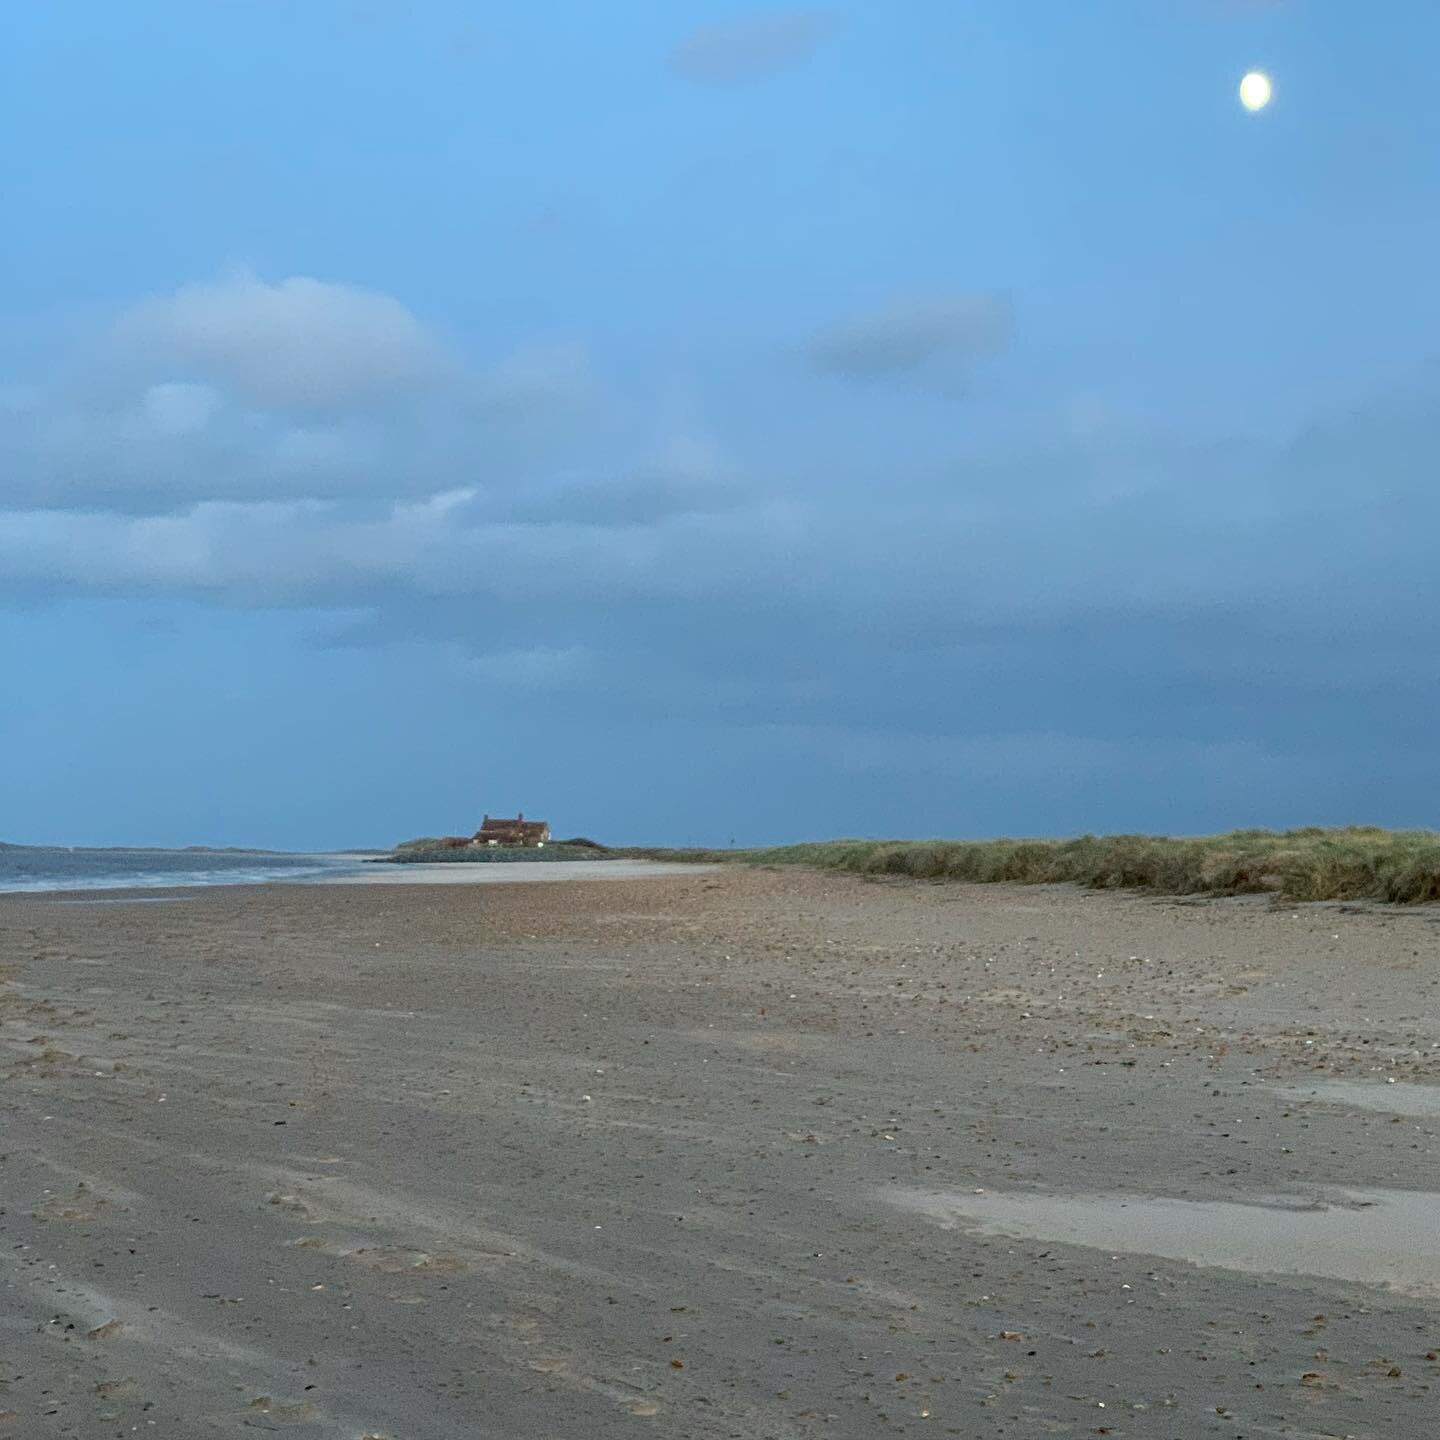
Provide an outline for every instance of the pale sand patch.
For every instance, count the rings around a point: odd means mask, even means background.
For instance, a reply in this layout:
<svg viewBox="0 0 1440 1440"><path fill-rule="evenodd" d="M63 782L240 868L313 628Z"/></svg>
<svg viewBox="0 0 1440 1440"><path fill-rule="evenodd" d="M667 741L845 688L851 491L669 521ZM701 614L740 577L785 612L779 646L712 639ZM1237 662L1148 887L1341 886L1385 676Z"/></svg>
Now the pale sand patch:
<svg viewBox="0 0 1440 1440"><path fill-rule="evenodd" d="M1194 1201L1124 1194L1089 1195L935 1192L906 1189L890 1192L890 1202L952 1227L980 1234L1026 1238L1130 1254L1154 1255L1201 1265L1266 1275L1303 1275L1389 1287L1403 1294L1427 1298L1440 1297L1440 1194L1417 1191L1333 1191L1323 1198L1258 1196L1243 1202Z"/></svg>
<svg viewBox="0 0 1440 1440"><path fill-rule="evenodd" d="M1395 1082L1391 1083L1337 1079L1319 1081L1301 1085L1274 1086L1274 1093L1289 1102L1319 1102L1332 1105L1372 1110L1407 1117L1440 1117L1440 1086Z"/></svg>

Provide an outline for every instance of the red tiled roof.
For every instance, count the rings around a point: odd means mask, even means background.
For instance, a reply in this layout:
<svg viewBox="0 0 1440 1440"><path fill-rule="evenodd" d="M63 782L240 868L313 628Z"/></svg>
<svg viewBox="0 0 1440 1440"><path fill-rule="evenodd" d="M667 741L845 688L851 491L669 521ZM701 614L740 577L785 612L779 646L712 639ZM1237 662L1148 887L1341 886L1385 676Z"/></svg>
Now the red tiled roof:
<svg viewBox="0 0 1440 1440"><path fill-rule="evenodd" d="M545 821L526 820L522 815L512 819L508 818L491 817L487 815L475 838L479 840L500 839L543 839L548 835L549 827Z"/></svg>

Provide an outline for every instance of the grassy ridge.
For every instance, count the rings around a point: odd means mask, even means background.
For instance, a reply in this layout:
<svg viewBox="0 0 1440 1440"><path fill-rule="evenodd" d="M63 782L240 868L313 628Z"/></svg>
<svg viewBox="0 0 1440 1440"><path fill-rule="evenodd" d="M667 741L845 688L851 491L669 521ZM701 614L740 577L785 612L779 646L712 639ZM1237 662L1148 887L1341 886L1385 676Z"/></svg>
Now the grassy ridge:
<svg viewBox="0 0 1440 1440"><path fill-rule="evenodd" d="M1097 889L1136 889L1176 895L1269 893L1292 901L1377 900L1409 905L1440 901L1440 832L1354 827L1341 829L1247 830L1206 837L1086 836L1063 840L917 841L842 841L748 850L687 850L629 849L609 854L680 861L795 864L854 873L977 882L1070 883Z"/></svg>
<svg viewBox="0 0 1440 1440"><path fill-rule="evenodd" d="M579 845L562 842L550 843L543 847L497 846L475 846L455 848L417 839L397 847L386 859L392 863L542 863L566 861L591 861L606 858L608 851L589 843Z"/></svg>

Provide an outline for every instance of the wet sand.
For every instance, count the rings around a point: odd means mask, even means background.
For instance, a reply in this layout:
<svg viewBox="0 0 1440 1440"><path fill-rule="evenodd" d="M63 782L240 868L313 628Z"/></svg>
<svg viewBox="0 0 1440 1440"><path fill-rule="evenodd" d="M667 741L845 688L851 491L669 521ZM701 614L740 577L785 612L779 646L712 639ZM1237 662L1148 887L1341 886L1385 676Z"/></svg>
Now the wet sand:
<svg viewBox="0 0 1440 1440"><path fill-rule="evenodd" d="M278 885L184 892L183 903L75 905L73 896L0 896L0 1436L245 1436L261 1431L351 1440L873 1436L1422 1437L1434 1434L1440 1364L1440 1112L1440 916L1426 911L1191 902L728 869L605 883Z"/></svg>

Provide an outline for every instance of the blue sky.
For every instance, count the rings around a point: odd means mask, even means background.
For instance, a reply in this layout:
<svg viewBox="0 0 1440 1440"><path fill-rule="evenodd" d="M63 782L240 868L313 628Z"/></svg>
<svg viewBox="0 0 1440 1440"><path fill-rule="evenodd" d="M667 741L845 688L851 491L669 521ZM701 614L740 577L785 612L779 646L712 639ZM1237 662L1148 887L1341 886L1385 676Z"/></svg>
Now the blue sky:
<svg viewBox="0 0 1440 1440"><path fill-rule="evenodd" d="M483 4L473 0L217 0L211 4L56 0L6 11L0 55L7 212L0 249L0 838L41 842L350 845L460 829L514 808L614 841L760 842L839 835L1196 831L1255 823L1435 823L1440 801L1433 745L1440 399L1440 106L1431 83L1440 9L1417 0L1362 7L1345 0L912 0L755 9L697 0ZM1235 90L1252 66L1274 75L1275 103L1251 116Z"/></svg>

